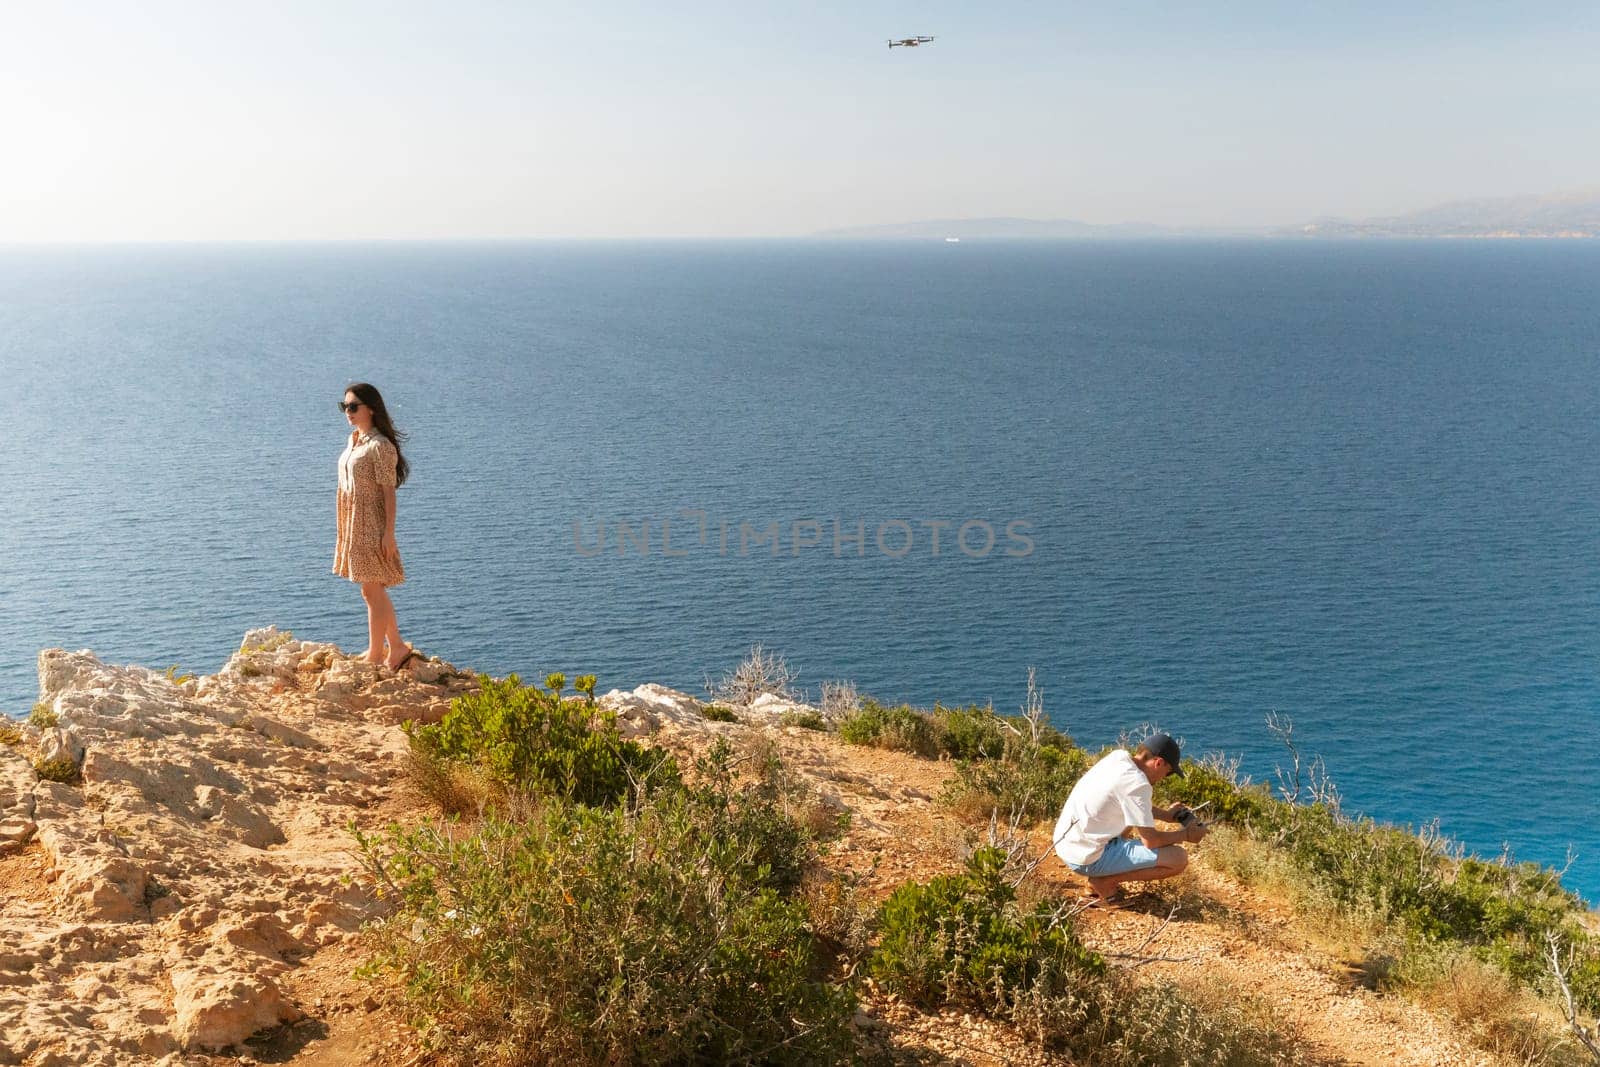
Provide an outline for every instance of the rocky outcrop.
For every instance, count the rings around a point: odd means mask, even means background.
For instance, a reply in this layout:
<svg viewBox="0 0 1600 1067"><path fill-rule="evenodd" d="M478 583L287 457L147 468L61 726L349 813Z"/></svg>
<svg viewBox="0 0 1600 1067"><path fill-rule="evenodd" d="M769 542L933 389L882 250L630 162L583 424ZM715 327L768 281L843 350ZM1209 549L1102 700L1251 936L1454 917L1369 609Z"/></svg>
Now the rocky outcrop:
<svg viewBox="0 0 1600 1067"><path fill-rule="evenodd" d="M708 704L686 693L654 683L646 683L631 691L612 690L597 699L598 704L616 714L619 731L628 736L650 735L660 731L725 732L743 726L775 726L783 724L786 716L809 713L820 714L817 707L770 693L760 694L748 703L733 705L722 704L736 717L731 722L708 719L705 714Z"/></svg>
<svg viewBox="0 0 1600 1067"><path fill-rule="evenodd" d="M346 824L373 820L405 765L405 737L391 725L409 719L436 721L475 680L436 659L396 673L269 628L247 634L239 652L215 675L181 682L143 668L108 666L89 653L48 650L39 655L40 698L47 727L21 726L22 741L0 748L0 857L39 849L48 871L45 894L13 896L0 905L0 1064L113 1064L184 1061L184 1051L231 1047L258 1030L298 1019L301 1013L278 983L306 955L357 930L376 904L347 877L355 871Z"/></svg>

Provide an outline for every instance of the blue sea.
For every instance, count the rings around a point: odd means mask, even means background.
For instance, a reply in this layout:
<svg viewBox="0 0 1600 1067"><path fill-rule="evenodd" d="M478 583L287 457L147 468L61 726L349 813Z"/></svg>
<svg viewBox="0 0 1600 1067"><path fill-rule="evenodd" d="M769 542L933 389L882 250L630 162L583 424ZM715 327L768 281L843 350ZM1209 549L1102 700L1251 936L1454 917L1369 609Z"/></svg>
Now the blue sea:
<svg viewBox="0 0 1600 1067"><path fill-rule="evenodd" d="M6 247L0 255L0 709L22 715L35 699L34 656L42 646L90 647L108 661L215 671L249 628L270 623L353 649L366 640L358 590L330 574L336 462L347 430L334 405L351 379L375 382L389 401L415 472L399 495L399 539L410 579L394 593L404 635L423 650L490 673L596 672L603 689L655 680L696 692L758 641L784 655L806 688L842 678L885 700L1019 706L1034 666L1052 720L1088 745L1153 722L1184 738L1186 754L1235 754L1258 780L1284 760L1264 717L1290 715L1301 752L1322 757L1350 807L1399 824L1433 819L1468 848L1560 865L1576 850L1566 884L1600 899L1600 242L884 242L734 242Z"/></svg>

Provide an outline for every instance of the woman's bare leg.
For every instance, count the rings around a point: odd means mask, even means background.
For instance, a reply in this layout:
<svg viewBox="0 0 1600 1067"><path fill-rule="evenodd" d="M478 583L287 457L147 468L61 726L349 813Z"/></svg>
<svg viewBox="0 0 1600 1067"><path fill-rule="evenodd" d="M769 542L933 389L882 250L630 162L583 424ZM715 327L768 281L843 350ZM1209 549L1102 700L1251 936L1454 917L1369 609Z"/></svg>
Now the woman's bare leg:
<svg viewBox="0 0 1600 1067"><path fill-rule="evenodd" d="M379 583L363 583L361 587L362 595L367 607L369 634L369 645L364 657L367 662L376 664L384 660L384 652L385 612L392 607L383 586Z"/></svg>
<svg viewBox="0 0 1600 1067"><path fill-rule="evenodd" d="M376 581L362 584L363 596L368 606L369 634L369 646L365 658L371 663L385 663L391 667L397 667L411 650L403 641L399 631L396 612L384 586Z"/></svg>
<svg viewBox="0 0 1600 1067"><path fill-rule="evenodd" d="M368 608L369 646L364 658L371 663L385 663L394 667L409 651L401 639L395 610L383 584L378 582L362 583L362 594Z"/></svg>

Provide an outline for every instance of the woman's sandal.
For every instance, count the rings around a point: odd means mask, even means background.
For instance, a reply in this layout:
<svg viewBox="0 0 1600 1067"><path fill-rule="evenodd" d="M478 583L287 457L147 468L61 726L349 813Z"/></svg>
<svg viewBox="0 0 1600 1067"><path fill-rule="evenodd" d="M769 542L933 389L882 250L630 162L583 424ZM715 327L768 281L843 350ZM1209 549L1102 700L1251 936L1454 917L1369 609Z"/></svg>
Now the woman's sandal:
<svg viewBox="0 0 1600 1067"><path fill-rule="evenodd" d="M392 669L397 672L403 669L414 659L420 659L421 653L412 646L406 654Z"/></svg>

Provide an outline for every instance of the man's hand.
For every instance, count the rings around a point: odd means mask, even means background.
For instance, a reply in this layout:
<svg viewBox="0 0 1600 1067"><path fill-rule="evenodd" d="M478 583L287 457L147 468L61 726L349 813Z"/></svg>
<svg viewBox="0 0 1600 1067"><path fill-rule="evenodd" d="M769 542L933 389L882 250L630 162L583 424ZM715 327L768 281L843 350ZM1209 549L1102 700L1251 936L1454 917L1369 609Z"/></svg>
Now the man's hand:
<svg viewBox="0 0 1600 1067"><path fill-rule="evenodd" d="M1185 805L1180 802L1173 805L1168 811L1168 815L1171 821L1186 825L1193 815L1193 812Z"/></svg>
<svg viewBox="0 0 1600 1067"><path fill-rule="evenodd" d="M1209 829L1204 823L1193 817L1190 812L1191 819L1184 823L1186 842L1197 844L1202 841L1207 834Z"/></svg>

